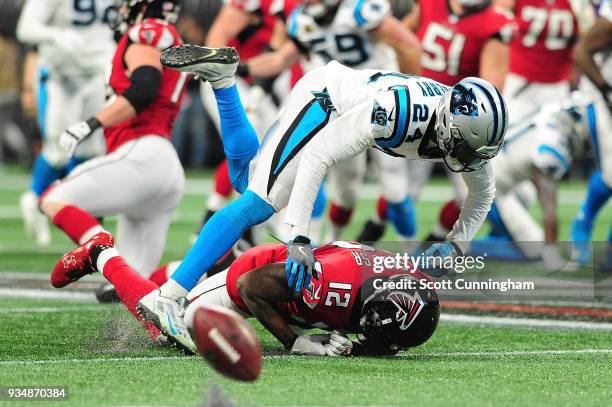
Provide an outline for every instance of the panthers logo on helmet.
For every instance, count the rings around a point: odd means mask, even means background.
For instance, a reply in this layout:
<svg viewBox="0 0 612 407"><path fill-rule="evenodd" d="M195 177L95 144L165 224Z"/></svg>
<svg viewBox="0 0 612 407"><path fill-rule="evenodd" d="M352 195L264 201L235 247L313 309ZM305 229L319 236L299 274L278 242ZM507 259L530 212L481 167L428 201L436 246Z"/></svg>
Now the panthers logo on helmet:
<svg viewBox="0 0 612 407"><path fill-rule="evenodd" d="M412 296L405 292L401 291L394 291L388 296L388 300L392 302L397 307L396 318L397 322L401 325L398 327L402 330L407 330L424 308L425 304L416 290L413 296Z"/></svg>

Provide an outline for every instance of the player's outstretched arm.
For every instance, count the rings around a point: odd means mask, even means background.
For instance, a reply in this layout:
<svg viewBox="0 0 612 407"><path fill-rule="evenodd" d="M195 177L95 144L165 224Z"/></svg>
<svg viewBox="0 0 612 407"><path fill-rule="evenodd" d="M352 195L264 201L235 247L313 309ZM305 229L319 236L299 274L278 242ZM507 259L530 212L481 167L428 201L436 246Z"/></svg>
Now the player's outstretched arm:
<svg viewBox="0 0 612 407"><path fill-rule="evenodd" d="M598 17L594 25L583 37L575 47L573 55L573 59L576 64L601 92L609 105L612 105L612 85L606 82L597 64L593 58L594 54L606 48L612 41L612 6L608 5L606 9L610 9L609 15L605 16L603 14ZM602 9L602 13L606 12L605 5Z"/></svg>
<svg viewBox="0 0 612 407"><path fill-rule="evenodd" d="M207 34L204 45L207 47L214 48L226 47L230 41L232 39L238 36L238 34L248 26L252 16L246 11L231 4L225 4L221 9L213 24Z"/></svg>
<svg viewBox="0 0 612 407"><path fill-rule="evenodd" d="M558 227L557 204L557 187L555 179L551 176L546 174L536 167L533 170L532 180L537 189L538 199L542 208L544 223L544 233L545 243L549 245L557 243Z"/></svg>
<svg viewBox="0 0 612 407"><path fill-rule="evenodd" d="M300 53L296 45L291 41L285 41L278 50L263 53L251 59L245 64L238 68L239 73L243 76L251 76L255 78L266 78L276 76L293 65L298 60Z"/></svg>
<svg viewBox="0 0 612 407"><path fill-rule="evenodd" d="M458 246L462 254L466 253L470 243L484 222L490 209L495 197L495 181L492 167L490 161L477 171L469 172L463 172L462 177L468 188L468 193L464 202L460 215L448 237L451 242Z"/></svg>
<svg viewBox="0 0 612 407"><path fill-rule="evenodd" d="M411 74L418 74L420 70L420 55L421 51L419 41L416 35L408 29L398 20L392 16L386 16L378 27L374 31L378 38L392 47L396 52L401 72Z"/></svg>
<svg viewBox="0 0 612 407"><path fill-rule="evenodd" d="M55 8L59 5L57 1L28 0L25 4L22 10L17 26L17 39L21 42L31 44L40 44L46 42L55 42L60 33L60 30L47 24L53 15Z"/></svg>
<svg viewBox="0 0 612 407"><path fill-rule="evenodd" d="M303 236L308 236L310 219L314 203L322 182L330 167L336 163L354 157L372 147L374 143L371 128L372 100L357 105L326 126L305 148L300 159L296 177L287 209L285 222L292 226L292 237Z"/></svg>
<svg viewBox="0 0 612 407"><path fill-rule="evenodd" d="M263 326L279 340L286 349L291 349L297 338L297 336L290 328L283 317L275 307L275 302L292 301L295 299L293 292L288 287L284 269L284 264L280 263L266 265L243 275L238 279L237 284L239 294L253 315L261 322ZM296 296L302 296L299 292Z"/></svg>

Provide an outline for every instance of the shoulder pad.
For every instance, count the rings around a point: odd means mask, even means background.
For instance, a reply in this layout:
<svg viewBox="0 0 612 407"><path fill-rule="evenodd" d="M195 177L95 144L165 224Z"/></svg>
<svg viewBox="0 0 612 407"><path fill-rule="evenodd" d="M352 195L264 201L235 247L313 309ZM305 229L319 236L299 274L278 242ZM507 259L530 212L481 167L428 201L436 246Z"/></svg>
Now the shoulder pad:
<svg viewBox="0 0 612 407"><path fill-rule="evenodd" d="M346 2L346 5L343 11L343 16L346 15L346 18L355 26L366 30L370 30L378 27L386 16L390 14L391 10L390 3L386 0L354 0Z"/></svg>
<svg viewBox="0 0 612 407"><path fill-rule="evenodd" d="M255 12L261 8L261 0L225 0L224 2L233 6L248 13Z"/></svg>
<svg viewBox="0 0 612 407"><path fill-rule="evenodd" d="M160 50L164 50L174 45L176 41L176 34L171 26L163 22L156 20L147 20L142 23L134 26L130 29L128 34L131 42L134 43L152 46Z"/></svg>
<svg viewBox="0 0 612 407"><path fill-rule="evenodd" d="M313 18L307 14L303 13L304 8L301 6L297 6L291 13L288 19L286 24L288 36L293 39L302 40L310 35L315 27L315 23Z"/></svg>

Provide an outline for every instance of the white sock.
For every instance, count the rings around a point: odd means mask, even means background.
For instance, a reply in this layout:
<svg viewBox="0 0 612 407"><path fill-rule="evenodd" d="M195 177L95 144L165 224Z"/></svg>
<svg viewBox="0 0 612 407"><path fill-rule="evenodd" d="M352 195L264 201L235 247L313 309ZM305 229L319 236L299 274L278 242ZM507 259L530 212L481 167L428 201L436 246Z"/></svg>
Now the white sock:
<svg viewBox="0 0 612 407"><path fill-rule="evenodd" d="M96 267L99 272L103 273L104 268L107 262L112 258L119 256L119 253L117 249L113 247L112 247L102 251L97 258Z"/></svg>
<svg viewBox="0 0 612 407"><path fill-rule="evenodd" d="M235 78L236 77L233 76L229 77L225 77L213 82L210 82L212 87L215 89L228 88L234 86L236 82L235 83Z"/></svg>
<svg viewBox="0 0 612 407"><path fill-rule="evenodd" d="M176 300L182 297L186 297L188 291L174 280L170 278L169 280L160 287L161 295L164 297Z"/></svg>

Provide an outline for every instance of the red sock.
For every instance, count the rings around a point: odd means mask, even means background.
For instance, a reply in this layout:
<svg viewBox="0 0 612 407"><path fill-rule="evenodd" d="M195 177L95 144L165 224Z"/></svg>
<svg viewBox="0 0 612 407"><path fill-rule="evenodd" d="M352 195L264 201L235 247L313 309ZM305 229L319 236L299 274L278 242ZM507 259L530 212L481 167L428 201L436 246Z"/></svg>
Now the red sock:
<svg viewBox="0 0 612 407"><path fill-rule="evenodd" d="M167 274L167 270L168 264L167 264L155 270L149 277L149 280L159 286L163 285L167 280L168 279Z"/></svg>
<svg viewBox="0 0 612 407"><path fill-rule="evenodd" d="M161 332L156 327L149 322L144 320L137 311L136 307L141 298L159 287L153 282L144 278L130 268L119 255L108 260L104 266L103 271L104 276L115 288L120 299L132 315L138 320L143 322L152 339L156 339Z"/></svg>
<svg viewBox="0 0 612 407"><path fill-rule="evenodd" d="M440 213L439 220L440 225L449 231L452 229L460 214L460 209L457 205L453 199L444 205Z"/></svg>
<svg viewBox="0 0 612 407"><path fill-rule="evenodd" d="M353 208L346 209L336 205L332 202L330 205L329 214L329 218L334 225L341 226L346 226L349 222L351 218L353 212Z"/></svg>
<svg viewBox="0 0 612 407"><path fill-rule="evenodd" d="M230 181L228 167L227 159L225 159L219 165L215 171L214 184L215 191L220 195L227 198L232 194L233 188Z"/></svg>
<svg viewBox="0 0 612 407"><path fill-rule="evenodd" d="M380 220L385 221L387 220L387 202L384 197L380 196L378 200L376 209L378 216Z"/></svg>
<svg viewBox="0 0 612 407"><path fill-rule="evenodd" d="M96 226L99 226L102 231L102 227L100 224L92 215L77 207L72 205L67 205L58 212L56 214L53 218L52 222L61 229L77 244L82 244L81 239L85 233L89 231Z"/></svg>

